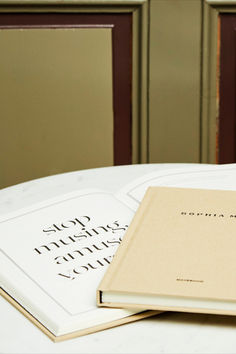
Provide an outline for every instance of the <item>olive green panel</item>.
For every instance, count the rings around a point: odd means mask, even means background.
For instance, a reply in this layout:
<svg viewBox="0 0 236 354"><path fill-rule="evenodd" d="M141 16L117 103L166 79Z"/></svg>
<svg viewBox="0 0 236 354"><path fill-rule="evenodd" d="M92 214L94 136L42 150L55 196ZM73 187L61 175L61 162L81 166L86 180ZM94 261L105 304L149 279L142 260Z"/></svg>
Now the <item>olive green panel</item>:
<svg viewBox="0 0 236 354"><path fill-rule="evenodd" d="M149 162L200 162L200 98L201 34L201 0L151 0L150 7L150 79L149 106Z"/></svg>
<svg viewBox="0 0 236 354"><path fill-rule="evenodd" d="M0 125L1 132L0 149L0 188L31 179L52 174L81 169L113 165L113 121L112 98L112 52L111 29L78 28L76 29L5 29L0 31L0 110L1 114Z"/></svg>

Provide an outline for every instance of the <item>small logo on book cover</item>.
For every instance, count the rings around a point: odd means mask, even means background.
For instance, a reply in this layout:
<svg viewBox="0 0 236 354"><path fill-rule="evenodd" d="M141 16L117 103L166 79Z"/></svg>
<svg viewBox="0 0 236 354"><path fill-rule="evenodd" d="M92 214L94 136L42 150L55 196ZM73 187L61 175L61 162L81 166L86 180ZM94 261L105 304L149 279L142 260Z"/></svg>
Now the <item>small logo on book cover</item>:
<svg viewBox="0 0 236 354"><path fill-rule="evenodd" d="M176 278L176 281L187 282L192 282L203 283L204 281L205 280L194 279L180 278Z"/></svg>

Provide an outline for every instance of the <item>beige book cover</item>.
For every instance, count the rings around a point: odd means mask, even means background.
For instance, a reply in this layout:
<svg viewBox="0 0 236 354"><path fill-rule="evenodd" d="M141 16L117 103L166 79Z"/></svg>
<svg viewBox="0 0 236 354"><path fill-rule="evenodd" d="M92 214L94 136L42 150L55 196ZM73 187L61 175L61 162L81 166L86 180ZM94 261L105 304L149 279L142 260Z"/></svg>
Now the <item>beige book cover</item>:
<svg viewBox="0 0 236 354"><path fill-rule="evenodd" d="M99 306L160 310L195 312L236 315L236 191L230 191L161 187L150 187L147 192L130 226L116 255L98 288L97 299Z"/></svg>

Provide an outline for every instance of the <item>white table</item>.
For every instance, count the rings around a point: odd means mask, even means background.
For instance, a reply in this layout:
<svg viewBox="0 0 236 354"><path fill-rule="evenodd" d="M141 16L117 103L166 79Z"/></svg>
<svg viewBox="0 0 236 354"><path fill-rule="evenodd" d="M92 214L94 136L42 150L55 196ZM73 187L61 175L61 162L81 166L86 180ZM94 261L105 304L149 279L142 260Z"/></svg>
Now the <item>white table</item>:
<svg viewBox="0 0 236 354"><path fill-rule="evenodd" d="M0 352L5 354L14 353L101 353L236 353L236 317L180 313L164 313L158 316L126 325L56 344L52 342L37 328L5 300L0 297ZM150 164L148 165L137 165L97 169L74 172L52 176L24 183L0 190L0 214L7 213L43 200L82 188L95 187L115 192L125 184L146 173L158 170L182 168L186 168L190 164ZM208 165L200 165L204 169Z"/></svg>

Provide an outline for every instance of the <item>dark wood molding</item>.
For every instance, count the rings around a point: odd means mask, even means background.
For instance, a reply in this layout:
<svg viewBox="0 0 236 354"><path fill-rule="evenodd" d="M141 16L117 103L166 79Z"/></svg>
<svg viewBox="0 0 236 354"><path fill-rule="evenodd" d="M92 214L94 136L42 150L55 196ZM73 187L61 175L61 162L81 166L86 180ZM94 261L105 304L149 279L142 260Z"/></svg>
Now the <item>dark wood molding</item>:
<svg viewBox="0 0 236 354"><path fill-rule="evenodd" d="M76 13L0 13L0 28L48 28L87 27L98 28L111 27L112 29L113 90L114 129L114 165L132 164L132 71L132 14L130 13Z"/></svg>
<svg viewBox="0 0 236 354"><path fill-rule="evenodd" d="M219 133L219 146L218 163L232 163L236 162L236 14L220 14L220 67L219 90L219 123L218 127Z"/></svg>

